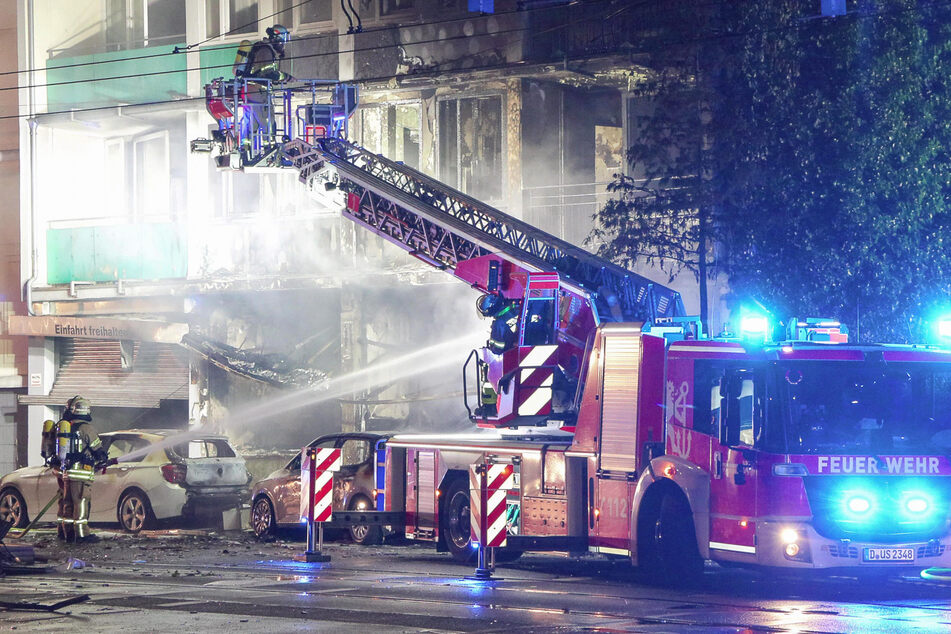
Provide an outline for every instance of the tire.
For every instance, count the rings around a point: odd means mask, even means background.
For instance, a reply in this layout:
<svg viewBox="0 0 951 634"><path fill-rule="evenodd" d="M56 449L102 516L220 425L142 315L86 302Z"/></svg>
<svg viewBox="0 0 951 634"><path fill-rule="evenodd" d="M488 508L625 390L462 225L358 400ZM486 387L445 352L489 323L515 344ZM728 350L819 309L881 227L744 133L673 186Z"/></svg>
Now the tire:
<svg viewBox="0 0 951 634"><path fill-rule="evenodd" d="M24 499L20 493L15 489L11 488L7 488L0 492L0 520L8 521L12 523L12 528L24 528L28 523L27 507Z"/></svg>
<svg viewBox="0 0 951 634"><path fill-rule="evenodd" d="M669 585L681 585L694 583L701 577L703 570L703 560L699 553L692 516L689 505L681 493L664 492L653 521L647 527L648 550L646 560L651 572L660 572L660 578Z"/></svg>
<svg viewBox="0 0 951 634"><path fill-rule="evenodd" d="M464 478L457 478L449 485L443 512L440 516L440 529L445 541L446 546L454 559L462 563L469 563L475 560L477 550L472 548L471 539L470 516L470 499L468 487L468 480Z"/></svg>
<svg viewBox="0 0 951 634"><path fill-rule="evenodd" d="M121 496L117 509L117 517L121 527L126 531L134 534L154 526L155 520L147 494L137 489L131 489Z"/></svg>
<svg viewBox="0 0 951 634"><path fill-rule="evenodd" d="M382 543L383 539L383 531L381 525L358 524L356 525L351 525L348 530L352 541L357 544L364 545L378 545ZM364 503L364 509L372 509L368 499L361 497L357 497L351 502L349 510L355 510L360 509L361 502Z"/></svg>
<svg viewBox="0 0 951 634"><path fill-rule="evenodd" d="M253 531L256 537L260 540L267 540L271 539L275 536L276 528L276 524L273 507L269 500L264 495L257 498L252 506L250 522Z"/></svg>

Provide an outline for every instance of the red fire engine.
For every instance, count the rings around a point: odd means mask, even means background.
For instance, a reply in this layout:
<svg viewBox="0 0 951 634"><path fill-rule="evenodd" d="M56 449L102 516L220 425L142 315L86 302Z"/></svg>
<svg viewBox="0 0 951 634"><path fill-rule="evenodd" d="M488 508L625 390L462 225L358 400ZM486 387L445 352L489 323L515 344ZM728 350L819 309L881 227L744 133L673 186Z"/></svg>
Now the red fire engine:
<svg viewBox="0 0 951 634"><path fill-rule="evenodd" d="M379 476L378 510L400 519L408 539L434 542L461 560L471 559L469 467L482 464L513 465L515 486L506 493L507 544L501 555L531 550L588 551L624 557L677 578L699 572L705 559L731 564L810 569L841 567L873 569L951 565L951 354L931 346L851 345L844 327L831 320L789 320L780 334L762 318L747 321L739 333L711 339L684 311L679 294L562 241L415 171L345 141L346 123L355 106L355 91L335 87L327 105L313 101L321 86L270 87L283 106L272 104L267 136L242 145L240 128L225 113L216 140L195 142L193 150L211 150L216 144L230 156L218 165L237 170L266 162L299 170L303 182L340 193L343 215L483 292L480 309L494 320L489 343L466 361L466 408L482 432L468 435L394 435L379 449L386 463ZM209 91L213 113L240 112L242 91L225 81ZM306 130L338 130L338 135L315 139Z"/></svg>

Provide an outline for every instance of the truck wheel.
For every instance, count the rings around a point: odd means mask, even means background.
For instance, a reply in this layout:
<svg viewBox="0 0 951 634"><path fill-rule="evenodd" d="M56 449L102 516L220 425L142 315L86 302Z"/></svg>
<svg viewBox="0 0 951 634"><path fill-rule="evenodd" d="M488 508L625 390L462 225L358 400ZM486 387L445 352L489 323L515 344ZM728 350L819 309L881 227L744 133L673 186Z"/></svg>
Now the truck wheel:
<svg viewBox="0 0 951 634"><path fill-rule="evenodd" d="M8 488L0 492L0 519L12 523L12 528L22 528L26 526L28 521L26 504L21 494L16 489Z"/></svg>
<svg viewBox="0 0 951 634"><path fill-rule="evenodd" d="M703 572L703 561L698 550L690 506L681 494L665 493L660 503L656 519L649 528L648 565L660 572L664 581L671 585L695 582Z"/></svg>
<svg viewBox="0 0 951 634"><path fill-rule="evenodd" d="M117 508L117 516L120 524L125 531L132 533L137 533L144 529L149 528L154 524L154 517L148 497L142 492L137 489L132 489L123 494Z"/></svg>
<svg viewBox="0 0 951 634"><path fill-rule="evenodd" d="M468 480L464 478L457 478L449 485L444 508L445 512L441 514L440 525L441 532L444 536L446 545L453 558L462 563L469 563L473 561L477 552L471 547L470 508L470 500L468 486Z"/></svg>
<svg viewBox="0 0 951 634"><path fill-rule="evenodd" d="M254 533L257 538L262 541L271 539L274 535L275 531L275 521L273 508L269 500L265 497L261 496L253 503L251 514L251 526Z"/></svg>
<svg viewBox="0 0 951 634"><path fill-rule="evenodd" d="M350 537L354 543L362 545L377 545L382 543L383 539L383 532L382 527L378 525L359 524L349 526ZM369 502L366 498L360 497L355 499L350 505L350 510L371 510L371 506Z"/></svg>

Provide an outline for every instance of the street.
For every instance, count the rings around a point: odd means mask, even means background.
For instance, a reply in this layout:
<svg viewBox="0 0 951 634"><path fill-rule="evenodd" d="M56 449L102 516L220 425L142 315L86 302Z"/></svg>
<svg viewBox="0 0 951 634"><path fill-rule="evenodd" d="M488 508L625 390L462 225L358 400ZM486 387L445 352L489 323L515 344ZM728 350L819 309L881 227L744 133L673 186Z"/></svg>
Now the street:
<svg viewBox="0 0 951 634"><path fill-rule="evenodd" d="M292 560L305 546L296 533L270 543L259 543L248 533L195 530L146 531L136 536L100 530L103 542L65 549L47 529L26 539L48 558L48 572L0 578L0 600L53 604L70 596L89 595L90 599L55 611L1 609L0 630L65 631L80 627L94 631L300 631L516 631L595 630L627 632L731 631L890 632L945 632L951 625L951 596L946 585L905 577L882 581L829 576L793 579L710 566L699 586L689 591L661 588L626 564L591 556L574 561L559 555L526 555L514 563L499 566L491 582L474 581L472 567L457 564L447 555L434 552L430 546L410 545L357 546L343 539L324 544L333 561L328 564L303 564Z"/></svg>

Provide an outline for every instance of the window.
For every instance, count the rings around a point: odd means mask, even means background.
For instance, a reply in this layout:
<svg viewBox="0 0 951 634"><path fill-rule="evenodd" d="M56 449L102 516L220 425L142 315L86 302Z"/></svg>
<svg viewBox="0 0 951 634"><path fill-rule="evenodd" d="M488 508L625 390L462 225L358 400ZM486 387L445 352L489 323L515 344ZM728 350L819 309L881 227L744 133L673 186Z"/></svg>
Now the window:
<svg viewBox="0 0 951 634"><path fill-rule="evenodd" d="M695 392L692 429L701 433L712 435L716 434L720 426L722 397L720 393L723 376L723 368L716 368L707 362L697 361L694 367L694 378Z"/></svg>
<svg viewBox="0 0 951 634"><path fill-rule="evenodd" d="M415 0L380 0L380 15L385 16L400 12L409 10L414 8L415 4Z"/></svg>
<svg viewBox="0 0 951 634"><path fill-rule="evenodd" d="M171 448L171 452L182 458L231 458L235 457L234 451L228 443L222 439L198 439L177 445Z"/></svg>
<svg viewBox="0 0 951 634"><path fill-rule="evenodd" d="M420 161L420 105L416 103L391 105L374 105L361 107L358 113L360 145L370 151L384 156L392 161L400 161L415 169L419 169Z"/></svg>
<svg viewBox="0 0 951 634"><path fill-rule="evenodd" d="M554 309L555 299L551 298L530 298L527 302L524 321L525 325L523 339L523 345L527 346L546 345L554 343Z"/></svg>
<svg viewBox="0 0 951 634"><path fill-rule="evenodd" d="M212 38L227 34L253 34L259 31L257 0L206 0L206 36Z"/></svg>
<svg viewBox="0 0 951 634"><path fill-rule="evenodd" d="M765 423L766 391L762 372L741 366L703 361L696 361L694 367L693 429L704 434L718 435L722 424L730 423L737 434L739 444L750 446L761 446Z"/></svg>
<svg viewBox="0 0 951 634"><path fill-rule="evenodd" d="M298 452L296 456L287 464L285 468L290 471L301 471L302 457L301 452ZM329 439L318 444L313 442L307 446L314 446L318 448L332 448L335 444L335 439Z"/></svg>
<svg viewBox="0 0 951 634"><path fill-rule="evenodd" d="M305 25L332 21L332 6L330 0L311 0L302 4L300 0L278 0L275 4L275 11L280 12L273 16L273 22L281 24L290 28Z"/></svg>
<svg viewBox="0 0 951 634"><path fill-rule="evenodd" d="M502 127L502 96L488 96L446 100L440 101L438 109L439 149L439 178L444 182L476 198L489 201L501 199L503 194Z"/></svg>
<svg viewBox="0 0 951 634"><path fill-rule="evenodd" d="M132 452L148 447L150 443L146 439L138 437L115 437L108 443L107 452L109 458L120 458ZM143 453L132 458L124 460L124 462L140 462L146 457L147 453Z"/></svg>
<svg viewBox="0 0 951 634"><path fill-rule="evenodd" d="M135 209L139 218L156 216L166 218L170 215L169 192L169 142L167 130L144 136L134 140L134 175Z"/></svg>
<svg viewBox="0 0 951 634"><path fill-rule="evenodd" d="M110 51L121 50L181 42L185 40L185 0L106 0L106 49Z"/></svg>
<svg viewBox="0 0 951 634"><path fill-rule="evenodd" d="M370 456L370 441L363 439L347 439L341 446L341 459L343 467L352 467L360 465L366 462Z"/></svg>

